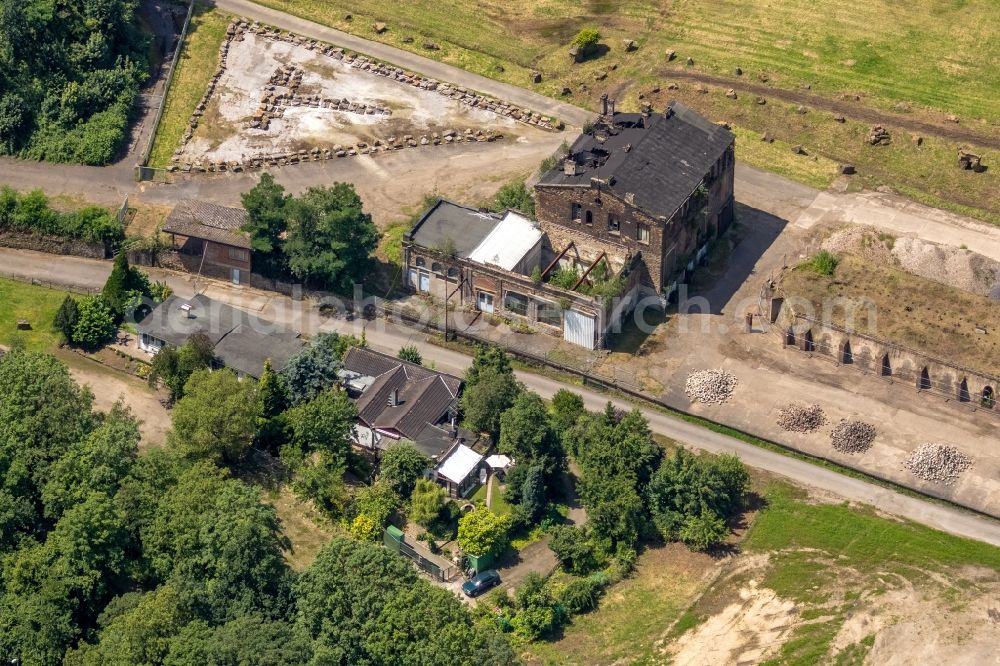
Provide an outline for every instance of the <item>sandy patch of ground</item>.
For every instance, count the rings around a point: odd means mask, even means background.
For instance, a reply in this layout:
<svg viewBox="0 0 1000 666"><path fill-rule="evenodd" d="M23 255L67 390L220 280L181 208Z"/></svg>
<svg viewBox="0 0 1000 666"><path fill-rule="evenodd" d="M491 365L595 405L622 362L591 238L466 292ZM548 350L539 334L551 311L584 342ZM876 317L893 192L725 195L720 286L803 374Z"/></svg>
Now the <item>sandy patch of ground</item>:
<svg viewBox="0 0 1000 666"><path fill-rule="evenodd" d="M421 135L453 129L494 129L506 134L538 131L488 111L470 107L436 93L352 67L337 59L292 43L246 32L244 39L231 41L225 68L196 133L183 149L183 159L237 160L254 155L288 152L304 148L345 146L408 134ZM303 105L285 107L282 115L271 120L267 128L249 127L276 70L292 65L303 73L297 96L313 96L390 109L392 114L363 113ZM288 93L288 87L277 85L275 91Z"/></svg>
<svg viewBox="0 0 1000 666"><path fill-rule="evenodd" d="M822 603L798 602L784 598L761 583L771 566L767 556L742 556L733 560L696 607L710 615L663 649L671 664L688 666L723 664L755 664L777 656L786 642L802 635L800 629L813 624L840 623L826 653L828 657L851 654L858 658L864 655L863 644L871 647L864 663L900 665L940 663L969 665L995 663L996 632L1000 631L1000 603L997 596L1000 586L996 572L966 568L946 576L928 571L926 581L916 585L900 575L885 572L870 579L857 580L857 572L847 569L838 572L836 588L824 588ZM831 561L825 565L837 568Z"/></svg>
<svg viewBox="0 0 1000 666"><path fill-rule="evenodd" d="M759 587L757 581L751 581L748 585L739 590L739 602L731 604L723 610L680 638L674 647L673 663L679 666L694 666L730 663L757 663L764 660L776 650L788 637L798 624L796 607L792 601L781 599L770 589Z"/></svg>
<svg viewBox="0 0 1000 666"><path fill-rule="evenodd" d="M166 396L153 391L143 380L106 367L72 352L57 353L58 357L68 365L73 379L82 386L87 386L94 393L94 408L101 411L109 411L120 398L125 403L140 422L141 441L140 450L165 444L167 432L170 428L170 415L160 400Z"/></svg>

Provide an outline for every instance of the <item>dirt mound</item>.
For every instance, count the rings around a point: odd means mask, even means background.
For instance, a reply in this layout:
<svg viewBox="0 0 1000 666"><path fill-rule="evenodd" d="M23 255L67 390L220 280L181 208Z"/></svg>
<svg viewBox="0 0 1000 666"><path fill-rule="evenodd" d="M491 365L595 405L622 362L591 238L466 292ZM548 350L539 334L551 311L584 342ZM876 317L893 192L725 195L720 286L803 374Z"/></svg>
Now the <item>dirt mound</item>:
<svg viewBox="0 0 1000 666"><path fill-rule="evenodd" d="M848 253L880 265L897 267L915 275L975 294L1000 300L1000 262L968 250L935 243L917 238L907 237L898 238L867 226L851 225L835 232L823 242L822 247L836 254Z"/></svg>

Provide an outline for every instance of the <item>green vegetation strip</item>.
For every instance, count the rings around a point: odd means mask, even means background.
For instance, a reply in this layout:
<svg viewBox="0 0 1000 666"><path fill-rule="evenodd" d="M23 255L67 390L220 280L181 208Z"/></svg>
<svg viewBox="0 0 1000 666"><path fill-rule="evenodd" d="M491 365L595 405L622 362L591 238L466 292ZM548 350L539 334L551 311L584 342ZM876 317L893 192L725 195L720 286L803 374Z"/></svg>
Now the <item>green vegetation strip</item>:
<svg viewBox="0 0 1000 666"><path fill-rule="evenodd" d="M196 4L186 40L181 52L179 62L175 63L176 71L167 94L164 111L160 121L148 163L154 167L164 167L169 164L174 151L179 147L191 116L205 92L217 68L219 49L225 37L229 20L227 16L202 4Z"/></svg>

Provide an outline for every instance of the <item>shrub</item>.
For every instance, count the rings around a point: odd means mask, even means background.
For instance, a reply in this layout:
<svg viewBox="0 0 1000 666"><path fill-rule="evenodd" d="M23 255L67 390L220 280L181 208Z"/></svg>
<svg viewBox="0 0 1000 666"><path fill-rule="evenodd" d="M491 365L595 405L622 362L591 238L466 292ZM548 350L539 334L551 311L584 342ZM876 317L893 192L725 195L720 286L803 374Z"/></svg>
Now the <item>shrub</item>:
<svg viewBox="0 0 1000 666"><path fill-rule="evenodd" d="M79 317L78 306L76 300L68 294L64 299L54 318L53 327L60 332L64 340L68 342L72 340L75 328Z"/></svg>
<svg viewBox="0 0 1000 666"><path fill-rule="evenodd" d="M724 520L710 511L704 511L700 515L687 517L679 533L680 540L694 550L705 551L720 543L728 536L729 532Z"/></svg>
<svg viewBox="0 0 1000 666"><path fill-rule="evenodd" d="M503 185L496 195L493 208L498 212L502 212L507 209L516 210L528 216L534 216L535 212L534 201L531 190L526 185L524 181L520 180Z"/></svg>
<svg viewBox="0 0 1000 666"><path fill-rule="evenodd" d="M573 39L572 44L579 47L584 52L591 50L598 44L601 36L599 32L596 28L582 28Z"/></svg>
<svg viewBox="0 0 1000 666"><path fill-rule="evenodd" d="M73 330L72 341L86 348L92 349L101 346L115 335L116 328L111 310L101 296L91 296L81 300L78 305L78 317Z"/></svg>
<svg viewBox="0 0 1000 666"><path fill-rule="evenodd" d="M419 524L426 526L438 518L445 503L447 495L446 490L438 484L428 479L419 479L416 484L410 498L410 518Z"/></svg>
<svg viewBox="0 0 1000 666"><path fill-rule="evenodd" d="M567 268L560 268L550 273L547 281L554 286L567 290L572 289L579 279L579 275L575 270Z"/></svg>
<svg viewBox="0 0 1000 666"><path fill-rule="evenodd" d="M418 365L422 365L422 356L418 348L414 345L402 346L398 352L397 357L401 360L407 361Z"/></svg>
<svg viewBox="0 0 1000 666"><path fill-rule="evenodd" d="M602 575L573 580L562 589L558 597L559 602L572 614L578 614L591 610L596 607L604 588L605 579Z"/></svg>
<svg viewBox="0 0 1000 666"><path fill-rule="evenodd" d="M584 575L598 566L599 560L595 547L584 529L576 526L561 525L553 527L550 531L551 536L549 546L566 571L578 575Z"/></svg>
<svg viewBox="0 0 1000 666"><path fill-rule="evenodd" d="M470 555L478 557L491 553L499 553L506 545L509 531L512 525L511 517L498 515L485 508L477 508L460 519L458 529L458 543L462 550Z"/></svg>
<svg viewBox="0 0 1000 666"><path fill-rule="evenodd" d="M832 276L840 260L833 254L826 250L821 250L800 267L804 270L810 271L822 276Z"/></svg>

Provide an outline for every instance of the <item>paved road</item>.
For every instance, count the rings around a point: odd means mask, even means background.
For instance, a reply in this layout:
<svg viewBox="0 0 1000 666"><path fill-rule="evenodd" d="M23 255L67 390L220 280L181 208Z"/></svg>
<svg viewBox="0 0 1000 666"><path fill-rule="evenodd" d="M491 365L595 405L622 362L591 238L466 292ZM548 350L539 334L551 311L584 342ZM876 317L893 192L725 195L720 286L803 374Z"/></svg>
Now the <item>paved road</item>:
<svg viewBox="0 0 1000 666"><path fill-rule="evenodd" d="M594 113L522 88L490 79L399 48L365 39L244 0L214 0L215 6L230 13L274 26L307 37L330 43L385 61L421 74L469 88L544 114L555 116L567 123L579 127L594 117Z"/></svg>
<svg viewBox="0 0 1000 666"><path fill-rule="evenodd" d="M761 448L674 418L652 409L641 409L653 431L694 448L715 453L733 452L750 466L776 474L843 499L873 506L883 512L925 524L944 531L1000 546L1000 522L942 504L919 499ZM266 318L309 334L329 330L360 335L363 330L368 343L377 350L394 353L404 345L417 344L426 363L433 362L435 369L461 375L471 362L467 355L427 343L425 335L416 330L381 320L370 322L323 318L306 304L272 293L231 286L225 283L203 281L197 286L190 275L153 270L152 277L166 281L180 296L190 296L196 289L204 289L209 296L255 312ZM0 248L0 273L91 287L100 286L110 272L111 263L74 257L62 257ZM551 378L519 371L519 378L529 389L549 398L566 385ZM589 410L600 410L609 399L605 394L572 385L571 390L578 392ZM615 406L631 410L633 404L613 398Z"/></svg>

